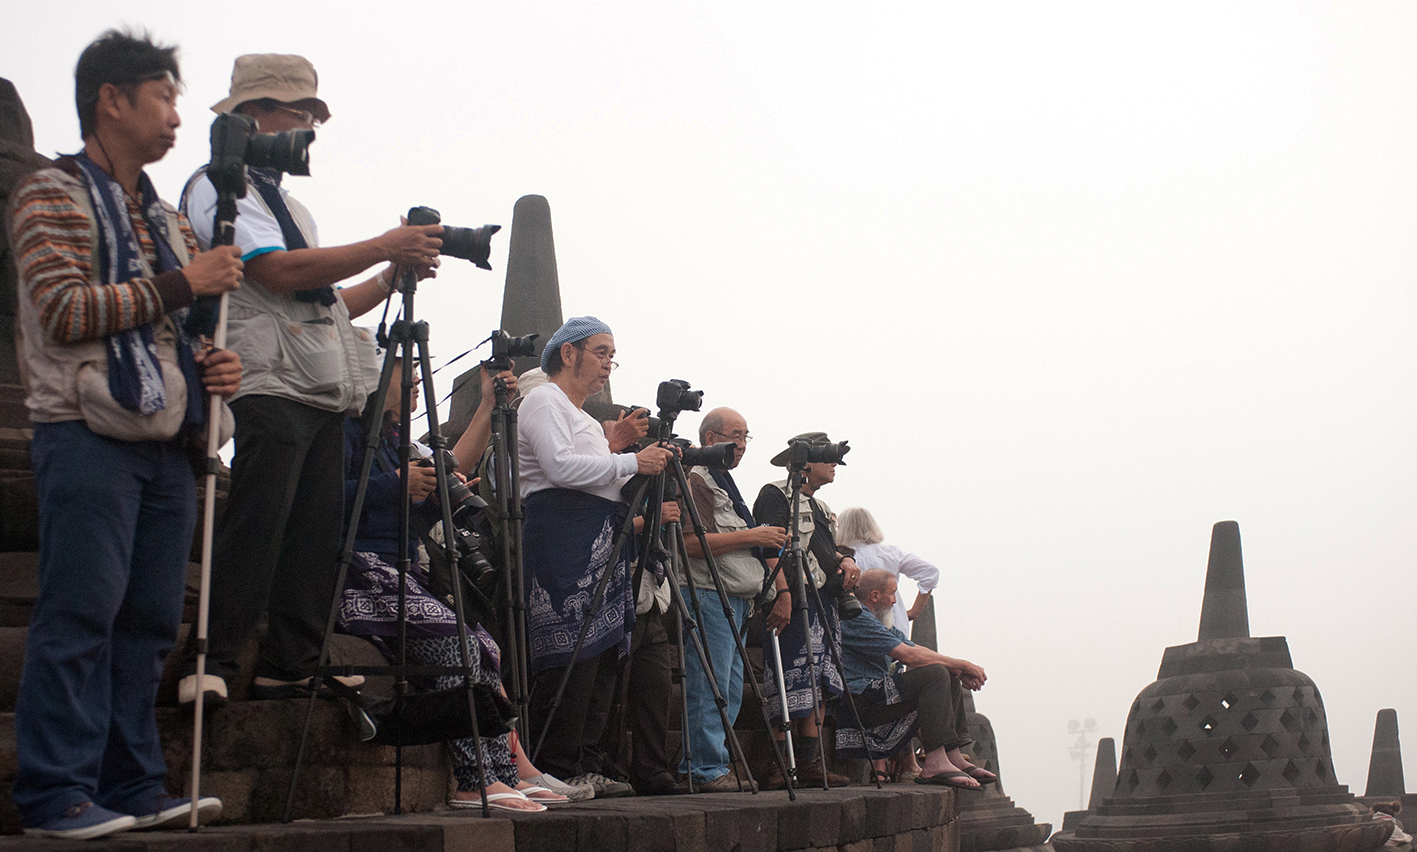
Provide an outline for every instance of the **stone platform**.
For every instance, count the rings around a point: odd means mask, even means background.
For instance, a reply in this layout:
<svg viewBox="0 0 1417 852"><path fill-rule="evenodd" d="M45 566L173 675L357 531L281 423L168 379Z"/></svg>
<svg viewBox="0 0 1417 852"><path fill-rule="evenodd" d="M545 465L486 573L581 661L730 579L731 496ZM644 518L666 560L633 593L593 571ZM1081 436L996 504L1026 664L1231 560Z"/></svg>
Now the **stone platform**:
<svg viewBox="0 0 1417 852"><path fill-rule="evenodd" d="M0 838L0 850L88 850L92 852L186 852L380 852L384 850L443 852L787 852L947 852L958 848L957 802L953 791L894 783L879 791L872 787L800 790L795 803L783 792L699 794L691 796L616 799L563 806L533 815L498 812L484 820L478 811L438 811L397 816L350 817L331 820L205 828L195 834L184 830L122 833L95 841L58 841L13 837Z"/></svg>

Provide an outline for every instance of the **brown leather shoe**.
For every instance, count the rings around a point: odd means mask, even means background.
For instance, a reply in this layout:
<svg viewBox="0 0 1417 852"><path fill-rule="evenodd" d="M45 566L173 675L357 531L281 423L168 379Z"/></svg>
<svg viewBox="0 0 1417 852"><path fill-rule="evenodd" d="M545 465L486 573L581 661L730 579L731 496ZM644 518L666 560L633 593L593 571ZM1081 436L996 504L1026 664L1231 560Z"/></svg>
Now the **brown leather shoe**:
<svg viewBox="0 0 1417 852"><path fill-rule="evenodd" d="M765 790L784 790L788 787L786 779L774 761L770 766L768 773L757 780L760 785L760 789Z"/></svg>
<svg viewBox="0 0 1417 852"><path fill-rule="evenodd" d="M822 782L822 768L820 762L814 761L809 765L798 767L798 787L820 786ZM844 787L850 785L850 779L843 775L828 771L827 776L827 782L830 787Z"/></svg>

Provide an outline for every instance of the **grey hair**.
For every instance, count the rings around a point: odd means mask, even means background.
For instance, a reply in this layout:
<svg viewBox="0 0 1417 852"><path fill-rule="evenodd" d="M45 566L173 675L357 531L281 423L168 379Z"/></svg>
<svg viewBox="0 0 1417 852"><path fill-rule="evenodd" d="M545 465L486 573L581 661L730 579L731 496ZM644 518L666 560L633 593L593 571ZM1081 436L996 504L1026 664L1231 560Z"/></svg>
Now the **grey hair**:
<svg viewBox="0 0 1417 852"><path fill-rule="evenodd" d="M843 511L837 521L836 538L842 545L879 544L884 540L883 534L869 510L861 507L852 507Z"/></svg>
<svg viewBox="0 0 1417 852"><path fill-rule="evenodd" d="M704 416L699 426L699 436L700 446L708 447L707 433L711 431L719 434L723 426L724 417L721 409L713 409Z"/></svg>

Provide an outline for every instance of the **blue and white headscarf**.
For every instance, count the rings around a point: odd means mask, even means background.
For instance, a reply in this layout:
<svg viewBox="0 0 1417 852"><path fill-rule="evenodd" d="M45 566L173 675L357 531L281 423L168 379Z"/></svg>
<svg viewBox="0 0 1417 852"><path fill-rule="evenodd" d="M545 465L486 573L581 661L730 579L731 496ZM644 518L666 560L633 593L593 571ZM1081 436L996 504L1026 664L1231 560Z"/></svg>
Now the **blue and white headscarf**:
<svg viewBox="0 0 1417 852"><path fill-rule="evenodd" d="M579 316L566 321L552 336L546 344L541 357L540 365L543 371L547 370L550 360L551 354L559 350L562 345L568 343L575 343L600 333L612 334L609 326L594 316Z"/></svg>

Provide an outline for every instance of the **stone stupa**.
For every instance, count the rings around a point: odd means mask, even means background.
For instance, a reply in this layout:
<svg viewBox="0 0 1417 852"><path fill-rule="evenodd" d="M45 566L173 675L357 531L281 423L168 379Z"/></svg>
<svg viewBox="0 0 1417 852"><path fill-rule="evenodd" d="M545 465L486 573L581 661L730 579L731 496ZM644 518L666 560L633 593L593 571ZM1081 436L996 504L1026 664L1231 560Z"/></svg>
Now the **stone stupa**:
<svg viewBox="0 0 1417 852"><path fill-rule="evenodd" d="M1382 847L1392 828L1372 820L1368 812L1334 776L1323 702L1311 678L1294 669L1285 637L1250 638L1238 524L1226 520L1214 526L1198 641L1165 649L1157 680L1141 691L1130 709L1116 787L1110 795L1070 831L1059 832L1051 841L1057 852L1226 852L1364 852Z"/></svg>
<svg viewBox="0 0 1417 852"><path fill-rule="evenodd" d="M1096 812L1098 805L1111 795L1116 786L1117 774L1115 740L1109 737L1099 739L1097 745L1093 776L1086 810L1066 812L1063 817L1062 830L1067 831L1074 828L1085 816Z"/></svg>
<svg viewBox="0 0 1417 852"><path fill-rule="evenodd" d="M960 852L1050 852L1051 848L1045 844L1052 829L1051 823L1037 823L1031 813L1015 804L1004 792L995 735L989 719L975 710L972 692L964 691L969 736L975 741L966 751L975 764L1000 775L1000 780L978 793L959 794Z"/></svg>
<svg viewBox="0 0 1417 852"><path fill-rule="evenodd" d="M1368 805L1378 802L1399 801L1403 810L1401 818L1405 824L1411 824L1417 827L1417 794L1406 792L1396 710L1389 708L1378 710L1365 792L1359 801Z"/></svg>

